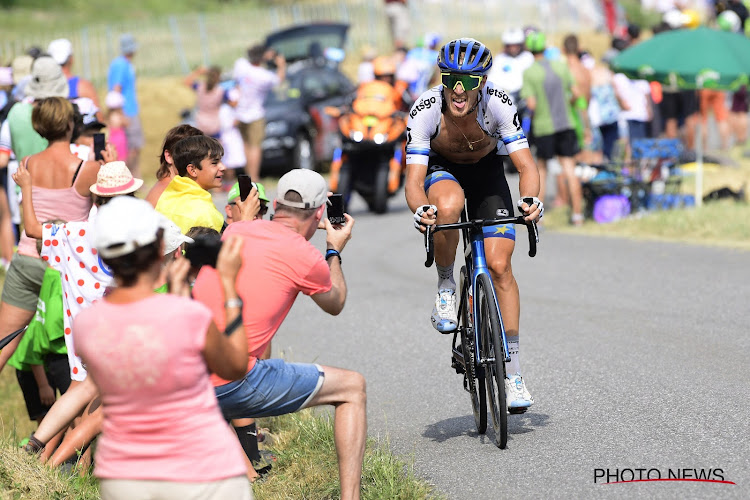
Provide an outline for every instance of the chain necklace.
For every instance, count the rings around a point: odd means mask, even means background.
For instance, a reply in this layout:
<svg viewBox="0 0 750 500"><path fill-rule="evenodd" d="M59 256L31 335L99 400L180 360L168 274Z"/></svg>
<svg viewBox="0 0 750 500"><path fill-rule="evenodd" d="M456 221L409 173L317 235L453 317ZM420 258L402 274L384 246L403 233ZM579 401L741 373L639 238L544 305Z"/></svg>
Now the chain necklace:
<svg viewBox="0 0 750 500"><path fill-rule="evenodd" d="M459 131L463 136L467 142L470 151L474 151L474 146L472 145L481 142L484 138L485 133L484 130L479 127L482 132L483 136L479 139L474 141L469 140L468 138L455 122L450 114L448 114L448 116L451 121L456 129L460 130ZM477 125L479 126L478 122Z"/></svg>

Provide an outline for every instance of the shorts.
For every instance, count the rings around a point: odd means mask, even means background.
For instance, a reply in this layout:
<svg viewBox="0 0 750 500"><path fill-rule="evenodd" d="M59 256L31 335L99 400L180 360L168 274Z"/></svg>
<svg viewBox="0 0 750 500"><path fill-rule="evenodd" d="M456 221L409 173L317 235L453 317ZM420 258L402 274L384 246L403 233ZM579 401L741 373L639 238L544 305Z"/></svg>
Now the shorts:
<svg viewBox="0 0 750 500"><path fill-rule="evenodd" d="M248 123L243 122L239 122L238 127L244 143L249 146L253 146L260 147L265 136L265 126L266 124L265 119L262 118Z"/></svg>
<svg viewBox="0 0 750 500"><path fill-rule="evenodd" d="M385 12L388 19L390 32L394 42L399 42L403 45L409 39L410 25L409 10L405 3L396 1L385 4Z"/></svg>
<svg viewBox="0 0 750 500"><path fill-rule="evenodd" d="M226 499L241 500L253 500L252 487L245 475L213 481L199 482L184 482L161 480L109 479L100 479L100 493L102 500L144 500L156 498L162 499L197 500L222 500Z"/></svg>
<svg viewBox="0 0 750 500"><path fill-rule="evenodd" d="M687 90L676 92L663 92L662 100L658 107L664 121L671 119L677 120L679 125L683 124L686 118L698 112L699 106L696 91L692 90Z"/></svg>
<svg viewBox="0 0 750 500"><path fill-rule="evenodd" d="M514 215L514 207L509 187L504 173L503 162L503 157L496 154L494 150L474 164L456 164L433 152L430 153L427 174L425 178L424 187L426 194L432 185L438 182L448 180L458 183L464 191L467 207L467 219L489 219ZM515 240L515 228L513 224L505 224L496 226L488 226L484 228L485 237L503 237L507 239Z"/></svg>
<svg viewBox="0 0 750 500"><path fill-rule="evenodd" d="M227 420L243 418L256 418L281 415L295 412L306 407L323 385L324 375L322 368L318 364L287 363L281 359L269 359L267 360L258 360L253 368L241 379L215 388L215 393L224 416Z"/></svg>
<svg viewBox="0 0 750 500"><path fill-rule="evenodd" d="M44 417L52 406L43 406L40 399L38 386L32 371L26 371L16 370L17 381L22 391L29 417L33 421ZM59 392L62 396L68 389L71 382L67 354L49 354L45 359L45 371L49 384L55 392Z"/></svg>
<svg viewBox="0 0 750 500"><path fill-rule="evenodd" d="M36 311L38 299L45 271L47 266L42 259L25 255L16 254L11 261L10 266L7 271L2 293L2 301L10 305L29 311Z"/></svg>
<svg viewBox="0 0 750 500"><path fill-rule="evenodd" d="M717 122L724 122L727 118L728 112L725 101L725 96L723 91L708 89L702 89L700 92L700 110L703 120L706 121L708 116L709 110L713 110L714 117Z"/></svg>
<svg viewBox="0 0 750 500"><path fill-rule="evenodd" d="M747 113L750 108L750 103L749 103L747 86L745 85L735 92L732 95L731 112L736 113Z"/></svg>
<svg viewBox="0 0 750 500"><path fill-rule="evenodd" d="M536 152L538 159L548 160L556 156L567 157L574 157L580 150L578 138L574 129L568 129L549 135L535 137L535 142L537 150Z"/></svg>
<svg viewBox="0 0 750 500"><path fill-rule="evenodd" d="M128 124L125 131L129 150L141 150L144 146L145 140L140 119L138 115L128 117Z"/></svg>

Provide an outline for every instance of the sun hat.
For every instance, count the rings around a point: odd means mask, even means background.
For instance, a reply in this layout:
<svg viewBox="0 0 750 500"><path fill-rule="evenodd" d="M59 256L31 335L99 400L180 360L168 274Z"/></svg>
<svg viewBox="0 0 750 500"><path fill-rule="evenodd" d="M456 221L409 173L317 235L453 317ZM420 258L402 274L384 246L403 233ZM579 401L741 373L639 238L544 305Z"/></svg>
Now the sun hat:
<svg viewBox="0 0 750 500"><path fill-rule="evenodd" d="M277 194L276 203L291 207L305 209L311 209L321 207L327 200L328 188L325 179L318 173L312 170L302 169L294 169L283 175L279 180L277 187ZM302 198L302 202L289 201L285 199L290 191L298 192Z"/></svg>
<svg viewBox="0 0 750 500"><path fill-rule="evenodd" d="M136 52L138 45L135 39L132 34L127 33L120 36L120 48L122 54L132 54Z"/></svg>
<svg viewBox="0 0 750 500"><path fill-rule="evenodd" d="M31 56L27 55L21 55L14 58L11 64L12 73L13 77L13 83L17 85L22 80L26 77L31 75L31 68L34 60Z"/></svg>
<svg viewBox="0 0 750 500"><path fill-rule="evenodd" d="M97 175L97 182L90 187L90 191L98 196L111 197L118 195L127 194L138 190L143 184L143 180L133 178L132 174L125 163L121 161L112 161L101 166Z"/></svg>
<svg viewBox="0 0 750 500"><path fill-rule="evenodd" d="M119 92L115 91L111 91L106 94L105 100L105 106L109 109L118 109L123 107L125 103L124 96Z"/></svg>
<svg viewBox="0 0 750 500"><path fill-rule="evenodd" d="M164 230L163 238L164 242L164 250L163 254L166 255L176 251L183 243L194 243L193 239L183 234L180 229L179 226L162 214L157 212L161 220L161 226Z"/></svg>
<svg viewBox="0 0 750 500"><path fill-rule="evenodd" d="M73 100L72 102L77 105L80 114L81 114L83 122L83 128L87 130L93 129L100 130L106 126L105 124L99 121L96 115L99 111L99 109L94 103L92 99L85 97L81 97Z"/></svg>
<svg viewBox="0 0 750 500"><path fill-rule="evenodd" d="M100 208L94 221L94 245L99 253L104 258L115 258L129 254L139 248L150 244L156 241L158 229L163 229L163 219L157 211L147 201L127 196L119 196Z"/></svg>
<svg viewBox="0 0 750 500"><path fill-rule="evenodd" d="M43 99L51 97L62 97L67 98L69 94L69 88L67 79L63 73L61 67L52 57L47 56L43 56L34 60L31 69L31 79L25 89L25 95L37 99Z"/></svg>
<svg viewBox="0 0 750 500"><path fill-rule="evenodd" d="M239 183L235 182L228 194L227 201L228 204L232 202L236 198L240 196L239 187ZM253 184L255 185L258 191L260 201L271 202L267 197L263 184L255 182Z"/></svg>
<svg viewBox="0 0 750 500"><path fill-rule="evenodd" d="M73 53L73 47L71 42L67 39L62 38L51 41L46 52L61 66L65 64Z"/></svg>

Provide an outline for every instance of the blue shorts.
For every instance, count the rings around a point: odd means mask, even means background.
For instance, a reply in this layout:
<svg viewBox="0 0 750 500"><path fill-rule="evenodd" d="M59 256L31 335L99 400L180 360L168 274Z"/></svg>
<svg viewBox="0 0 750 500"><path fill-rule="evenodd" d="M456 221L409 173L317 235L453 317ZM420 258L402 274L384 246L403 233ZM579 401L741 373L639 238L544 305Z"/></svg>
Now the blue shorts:
<svg viewBox="0 0 750 500"><path fill-rule="evenodd" d="M281 415L295 412L306 407L322 386L324 375L322 368L318 364L287 363L281 359L271 359L267 360L258 360L253 368L241 379L215 388L215 393L225 419L256 418Z"/></svg>

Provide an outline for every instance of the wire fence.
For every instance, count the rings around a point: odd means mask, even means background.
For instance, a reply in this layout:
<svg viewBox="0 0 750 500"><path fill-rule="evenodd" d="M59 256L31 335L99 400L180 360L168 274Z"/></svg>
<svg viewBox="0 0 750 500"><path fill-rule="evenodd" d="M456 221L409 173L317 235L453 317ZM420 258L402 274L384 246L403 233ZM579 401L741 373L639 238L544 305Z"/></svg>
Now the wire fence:
<svg viewBox="0 0 750 500"><path fill-rule="evenodd" d="M297 4L255 7L224 8L219 11L157 18L146 21L122 22L88 26L78 30L53 29L43 32L25 34L22 38L4 39L0 34L0 60L9 61L34 45L44 49L53 38L67 38L73 43L75 58L75 71L99 86L105 85L109 63L119 54L119 36L124 33L132 33L140 45L134 63L140 76L158 76L184 74L197 65L217 64L227 69L251 44L262 42L266 35L276 30L294 25L326 21L350 23L347 53L358 55L362 46L369 45L384 53L392 47L382 0L322 0L313 4ZM505 28L533 25L550 33L592 31L603 25L599 2L592 0L527 0L523 2L499 0L413 0L409 4L413 43L426 32L439 33L444 40L461 36L470 36L480 39L499 40Z"/></svg>

